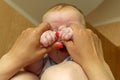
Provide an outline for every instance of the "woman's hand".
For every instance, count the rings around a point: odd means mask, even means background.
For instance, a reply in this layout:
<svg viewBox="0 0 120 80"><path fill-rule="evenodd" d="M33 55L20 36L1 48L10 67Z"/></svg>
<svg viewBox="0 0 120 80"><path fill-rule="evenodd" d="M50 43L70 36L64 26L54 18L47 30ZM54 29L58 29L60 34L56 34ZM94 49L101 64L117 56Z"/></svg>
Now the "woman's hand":
<svg viewBox="0 0 120 80"><path fill-rule="evenodd" d="M93 61L97 61L94 59L99 59L101 61L105 60L103 58L103 53L100 39L98 38L96 34L94 34L90 29L80 28L82 27L74 24L72 26L71 24L71 28L73 29L73 40L72 40L65 42L65 44L67 48L69 53L73 58L73 59L79 63L81 63L83 60L84 62L87 61L85 62L90 61L88 62Z"/></svg>
<svg viewBox="0 0 120 80"><path fill-rule="evenodd" d="M23 31L22 33L18 38L13 46L11 50L10 50L8 55L9 55L14 58L15 58L16 62L17 61L19 60L19 62L21 61L22 64L28 64L33 62L39 59L48 51L49 51L50 48L44 48L40 43L40 37L44 31L46 31L50 29L50 25L47 23L42 23L38 26L40 27L33 28L29 28Z"/></svg>
<svg viewBox="0 0 120 80"><path fill-rule="evenodd" d="M90 80L114 80L114 78L108 66L105 65L107 65L103 57L103 52L100 39L99 40L98 36L89 29L81 28L82 27L74 24L72 24L71 27L73 30L73 40L65 41L64 43L70 55L73 59L76 62L82 66L89 79Z"/></svg>
<svg viewBox="0 0 120 80"><path fill-rule="evenodd" d="M18 38L13 46L8 53L3 56L0 60L0 80L8 80L19 71L19 70L27 65L36 61L39 59L41 59L46 52L50 50L51 50L52 46L50 47L46 47L45 49L42 45L41 43L40 45L40 37L44 31L46 31L50 29L51 28L49 24L47 23L42 23L38 26L40 27L32 28L30 28L23 31L22 33Z"/></svg>

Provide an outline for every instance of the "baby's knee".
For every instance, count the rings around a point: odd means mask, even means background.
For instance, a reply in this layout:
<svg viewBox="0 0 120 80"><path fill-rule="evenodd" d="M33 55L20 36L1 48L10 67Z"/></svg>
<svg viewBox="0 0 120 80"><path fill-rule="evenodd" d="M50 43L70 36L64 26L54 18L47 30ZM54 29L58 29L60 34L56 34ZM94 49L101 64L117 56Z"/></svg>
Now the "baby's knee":
<svg viewBox="0 0 120 80"><path fill-rule="evenodd" d="M39 80L39 78L35 75L33 73L21 71L22 72L20 72L17 74L12 78L9 80Z"/></svg>
<svg viewBox="0 0 120 80"><path fill-rule="evenodd" d="M47 69L46 70L43 74L41 78L41 80L59 80L57 79L64 80L88 80L87 77L82 69L79 65L74 62L70 61L66 62L64 62L57 65L51 67Z"/></svg>

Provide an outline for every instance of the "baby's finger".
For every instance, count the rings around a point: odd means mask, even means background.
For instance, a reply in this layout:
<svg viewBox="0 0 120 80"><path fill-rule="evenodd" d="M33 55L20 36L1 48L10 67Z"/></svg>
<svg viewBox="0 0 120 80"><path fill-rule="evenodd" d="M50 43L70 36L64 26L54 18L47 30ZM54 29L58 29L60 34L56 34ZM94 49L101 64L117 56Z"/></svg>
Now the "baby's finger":
<svg viewBox="0 0 120 80"><path fill-rule="evenodd" d="M44 47L48 47L49 44L46 38L45 37L44 35L42 38L41 36L40 42Z"/></svg>
<svg viewBox="0 0 120 80"><path fill-rule="evenodd" d="M49 46L50 45L52 44L52 39L50 35L51 34L46 34L46 38Z"/></svg>
<svg viewBox="0 0 120 80"><path fill-rule="evenodd" d="M71 28L66 28L62 33L61 37L63 41L64 40L68 40L72 39L73 32Z"/></svg>
<svg viewBox="0 0 120 80"><path fill-rule="evenodd" d="M60 36L61 40L64 40L64 36L69 32L67 29L63 29L60 33Z"/></svg>
<svg viewBox="0 0 120 80"><path fill-rule="evenodd" d="M51 31L47 31L45 32L41 35L40 42L40 44L41 42L44 47L48 47L50 43L49 41L52 40L49 38L51 38L49 34L50 32Z"/></svg>
<svg viewBox="0 0 120 80"><path fill-rule="evenodd" d="M73 30L71 28L67 28L68 32L64 37L65 40L69 40L72 39L73 34Z"/></svg>
<svg viewBox="0 0 120 80"><path fill-rule="evenodd" d="M47 34L51 37L50 38L51 44L50 45L54 42L55 42L56 39L55 32L51 31Z"/></svg>
<svg viewBox="0 0 120 80"><path fill-rule="evenodd" d="M68 34L64 36L64 40L68 40L72 39L73 33L66 33Z"/></svg>

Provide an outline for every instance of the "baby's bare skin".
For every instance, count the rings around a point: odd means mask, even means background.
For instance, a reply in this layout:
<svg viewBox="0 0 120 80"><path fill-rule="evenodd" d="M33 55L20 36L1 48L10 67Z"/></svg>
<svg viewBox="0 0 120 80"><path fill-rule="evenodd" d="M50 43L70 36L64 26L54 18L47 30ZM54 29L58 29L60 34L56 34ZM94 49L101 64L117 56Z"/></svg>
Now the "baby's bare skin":
<svg viewBox="0 0 120 80"><path fill-rule="evenodd" d="M57 32L59 33L59 38L55 35L56 31L50 30L43 33L41 37L40 41L44 47L47 47L54 43L56 40L56 42L60 42L66 40L64 41L72 39L73 33L72 29L68 27L63 27L62 29L60 25L60 30L59 28Z"/></svg>

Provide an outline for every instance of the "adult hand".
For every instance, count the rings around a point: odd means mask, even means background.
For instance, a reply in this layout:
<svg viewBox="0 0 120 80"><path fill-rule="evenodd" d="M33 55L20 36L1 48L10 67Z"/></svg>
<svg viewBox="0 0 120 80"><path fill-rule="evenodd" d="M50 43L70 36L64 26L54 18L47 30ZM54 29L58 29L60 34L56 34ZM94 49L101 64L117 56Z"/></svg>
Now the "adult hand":
<svg viewBox="0 0 120 80"><path fill-rule="evenodd" d="M103 53L100 39L98 38L96 34L95 34L89 29L81 28L83 27L74 24L72 25L71 26L72 30L73 28L73 40L65 42L65 44L69 53L73 58L73 59L79 63L83 62L82 61L86 62L90 61L88 62L97 61L94 59L98 59L102 61L103 61Z"/></svg>
<svg viewBox="0 0 120 80"><path fill-rule="evenodd" d="M64 42L65 45L70 55L73 59L76 62L82 66L89 79L90 80L101 80L102 77L102 80L114 80L114 77L113 77L111 72L109 68L108 70L108 66L106 67L107 64L106 63L103 57L103 52L100 39L99 39L95 33L94 33L89 29L82 28L82 27L75 24L72 24L71 27L73 30L73 40L67 41Z"/></svg>
<svg viewBox="0 0 120 80"><path fill-rule="evenodd" d="M53 46L44 48L40 43L40 37L44 31L46 31L50 29L50 25L47 23L42 23L38 26L40 27L33 28L29 28L23 31L21 35L18 38L13 46L8 53L3 56L0 60L0 80L8 80L19 71L19 70L27 65L29 65L31 63L36 61L42 57L43 57L44 54L48 51L52 49L52 47Z"/></svg>
<svg viewBox="0 0 120 80"><path fill-rule="evenodd" d="M20 62L20 59L22 64L26 64L26 65L35 61L38 59L40 59L46 52L50 50L49 46L48 48L44 48L40 43L40 37L44 31L46 31L50 29L50 25L47 23L42 23L38 26L40 27L33 28L29 28L23 31L21 35L19 36L11 50L9 51L8 55L9 55L14 59L16 59L13 61L17 61Z"/></svg>

